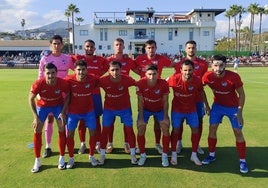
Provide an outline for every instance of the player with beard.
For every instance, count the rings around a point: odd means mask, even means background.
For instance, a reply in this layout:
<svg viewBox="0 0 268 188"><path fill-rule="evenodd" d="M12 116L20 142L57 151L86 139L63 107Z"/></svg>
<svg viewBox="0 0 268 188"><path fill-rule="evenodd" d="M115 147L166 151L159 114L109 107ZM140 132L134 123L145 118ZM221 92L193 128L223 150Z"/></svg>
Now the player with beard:
<svg viewBox="0 0 268 188"><path fill-rule="evenodd" d="M208 86L212 89L214 96L214 100L211 111L209 121L210 125L209 127L208 144L209 156L202 161L203 164L209 164L216 160L215 153L216 149L217 137L217 130L220 123L221 123L224 116L228 117L232 126L236 141L236 146L240 162L239 167L241 173L247 173L248 169L247 164L245 159L246 153L246 143L243 135L242 130L244 123L242 114L245 101L245 94L240 76L236 73L225 69L226 65L226 57L221 55L215 55L211 65L212 71L207 72L203 77L203 84Z"/></svg>
<svg viewBox="0 0 268 188"><path fill-rule="evenodd" d="M156 53L157 47L156 41L154 40L147 40L144 47L146 53L144 54L139 55L135 60L138 67L138 69L140 77L141 78L145 77L146 73L146 66L150 64L154 64L157 65L158 69L158 77L161 78L161 74L164 67L171 67L173 66L172 62L167 56L158 54ZM162 154L163 150L163 149L160 143L161 136L161 132L160 125L155 116L154 117L154 123L155 143L155 147L159 154ZM136 152L139 153L139 152L140 151Z"/></svg>
<svg viewBox="0 0 268 188"><path fill-rule="evenodd" d="M107 61L108 61L106 70L110 69L109 68L109 63L113 61L116 61L121 63L121 74L130 76L129 75L131 70L137 74L138 74L137 67L133 59L132 59L126 54L124 54L124 48L125 50L124 41L122 38L116 38L113 43L114 54L108 57L107 56ZM114 122L111 126L110 131L108 138L108 143L106 149L106 153L110 153L112 152L114 147L113 144ZM129 144L127 141L126 134L126 132L124 132L124 149L125 153L130 153L130 149Z"/></svg>
<svg viewBox="0 0 268 188"><path fill-rule="evenodd" d="M180 73L181 69L181 63L187 59L192 61L194 64L194 70L193 75L197 77L197 78L201 80L204 74L207 72L208 68L208 63L204 60L200 58L196 57L196 50L197 52L196 46L196 42L191 40L186 42L185 47L186 57L182 59L179 63L176 64L174 68L175 68L176 73ZM205 115L204 104L203 100L201 95L197 95L196 104L197 111L199 122L199 139L200 141L203 129L203 116ZM183 125L183 121L181 127L180 125L179 136L177 146L177 153L179 154L181 151L183 146L182 143ZM204 154L204 152L200 146L199 145L197 152L200 154Z"/></svg>
<svg viewBox="0 0 268 188"><path fill-rule="evenodd" d="M198 121L198 117L196 109L196 96L201 95L206 106L206 111L209 115L209 108L208 104L201 80L193 75L194 69L194 64L191 60L185 59L181 64L181 68L180 73L175 74L168 78L168 82L169 86L173 88L173 95L171 115L172 126L171 139L171 146L172 154L170 163L173 165L177 165L177 154L176 149L179 129L183 121L186 120L186 123L190 126L191 130L192 153L190 160L194 162L198 166L203 165L198 158L197 154L197 150L199 142L198 126L199 122Z"/></svg>
<svg viewBox="0 0 268 188"><path fill-rule="evenodd" d="M95 42L89 39L84 42L84 48L85 54L81 55L73 55L72 58L74 63L78 60L82 60L86 61L87 65L87 72L88 74L92 74L98 78L102 76L107 71L105 67L107 63L106 59L100 56L94 54L96 49L95 46ZM103 113L102 100L100 89L101 88L96 88L93 93L92 97L95 111L96 121L96 149L99 153L100 151L100 136L101 130L100 117ZM79 137L81 145L79 151L78 149L78 154L83 154L85 151L87 147L86 146L86 137L85 139L86 132L86 128L85 123L82 119L79 123L78 128Z"/></svg>

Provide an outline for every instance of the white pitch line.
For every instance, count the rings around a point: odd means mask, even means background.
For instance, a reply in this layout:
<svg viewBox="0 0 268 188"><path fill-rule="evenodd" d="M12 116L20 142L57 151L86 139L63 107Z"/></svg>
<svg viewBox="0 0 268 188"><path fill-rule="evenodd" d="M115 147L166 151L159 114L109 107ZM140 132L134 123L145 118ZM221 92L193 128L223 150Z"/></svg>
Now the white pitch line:
<svg viewBox="0 0 268 188"><path fill-rule="evenodd" d="M259 84L268 85L268 83L264 82L260 82L251 80L245 80L244 78L244 83L246 81L250 83L255 83Z"/></svg>

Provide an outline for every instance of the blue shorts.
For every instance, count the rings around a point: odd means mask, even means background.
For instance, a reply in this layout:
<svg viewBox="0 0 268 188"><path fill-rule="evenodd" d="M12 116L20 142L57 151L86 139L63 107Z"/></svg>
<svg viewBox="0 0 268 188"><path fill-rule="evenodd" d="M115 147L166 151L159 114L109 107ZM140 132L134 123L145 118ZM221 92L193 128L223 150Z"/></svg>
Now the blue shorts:
<svg viewBox="0 0 268 188"><path fill-rule="evenodd" d="M231 124L233 128L235 128L242 129L243 125L239 125L237 118L237 115L238 107L224 107L224 106L213 103L210 113L210 116L209 121L210 125L217 125L221 123L224 116L226 116L228 117Z"/></svg>
<svg viewBox="0 0 268 188"><path fill-rule="evenodd" d="M101 116L103 112L102 99L101 94L93 94L92 97L94 108L95 112L95 116L97 117Z"/></svg>
<svg viewBox="0 0 268 188"><path fill-rule="evenodd" d="M79 121L82 120L85 122L86 127L90 129L91 130L95 130L96 128L96 119L94 110L87 113L81 114L68 114L67 124L67 128L70 132L71 131L75 130Z"/></svg>
<svg viewBox="0 0 268 188"><path fill-rule="evenodd" d="M198 128L199 124L198 116L196 112L190 113L183 113L173 112L172 110L171 115L172 127L175 128L179 128L184 119L186 119L186 125L187 123L190 127L194 128Z"/></svg>
<svg viewBox="0 0 268 188"><path fill-rule="evenodd" d="M53 107L36 107L37 113L38 116L41 121L41 122L45 122L46 119L49 114L52 113L55 118L59 118L58 117L62 110L63 106L61 105Z"/></svg>
<svg viewBox="0 0 268 188"><path fill-rule="evenodd" d="M205 102L197 102L196 105L197 114L199 119L202 119L205 114L204 103Z"/></svg>
<svg viewBox="0 0 268 188"><path fill-rule="evenodd" d="M132 113L131 108L127 108L129 109L119 110L110 110L104 109L103 114L102 121L102 125L108 127L112 125L117 115L118 116L121 118L121 124L122 122L125 126L129 126L132 127L133 125Z"/></svg>
<svg viewBox="0 0 268 188"><path fill-rule="evenodd" d="M157 117L155 118L159 121L157 122L163 121L164 117L164 110L163 110L156 112L149 111L144 109L143 111L143 115L144 121L147 125L150 117L151 116Z"/></svg>

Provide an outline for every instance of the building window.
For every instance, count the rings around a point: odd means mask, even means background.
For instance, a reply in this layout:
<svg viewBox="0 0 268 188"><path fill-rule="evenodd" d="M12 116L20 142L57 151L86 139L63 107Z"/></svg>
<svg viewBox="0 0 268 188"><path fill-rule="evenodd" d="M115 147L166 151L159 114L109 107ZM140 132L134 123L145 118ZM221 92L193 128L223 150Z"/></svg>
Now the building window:
<svg viewBox="0 0 268 188"><path fill-rule="evenodd" d="M208 17L212 16L210 15L212 14L208 14Z"/></svg>
<svg viewBox="0 0 268 188"><path fill-rule="evenodd" d="M82 50L82 45L79 45L79 50Z"/></svg>
<svg viewBox="0 0 268 188"><path fill-rule="evenodd" d="M102 50L102 45L99 45L98 48L100 50Z"/></svg>
<svg viewBox="0 0 268 188"><path fill-rule="evenodd" d="M209 36L209 31L203 31L203 36Z"/></svg>
<svg viewBox="0 0 268 188"><path fill-rule="evenodd" d="M104 29L104 41L108 41L108 29Z"/></svg>
<svg viewBox="0 0 268 188"><path fill-rule="evenodd" d="M174 32L174 36L178 36L178 31L177 28Z"/></svg>
<svg viewBox="0 0 268 188"><path fill-rule="evenodd" d="M193 40L193 34L194 36L193 28L190 28L189 31L189 40Z"/></svg>
<svg viewBox="0 0 268 188"><path fill-rule="evenodd" d="M134 29L135 40L136 39L145 39L146 37L146 29Z"/></svg>
<svg viewBox="0 0 268 188"><path fill-rule="evenodd" d="M173 36L173 29L170 28L168 31L168 40L172 40Z"/></svg>
<svg viewBox="0 0 268 188"><path fill-rule="evenodd" d="M107 45L107 50L111 50L111 45Z"/></svg>
<svg viewBox="0 0 268 188"><path fill-rule="evenodd" d="M88 30L80 30L80 36L88 36Z"/></svg>
<svg viewBox="0 0 268 188"><path fill-rule="evenodd" d="M127 30L119 30L119 36L127 36Z"/></svg>
<svg viewBox="0 0 268 188"><path fill-rule="evenodd" d="M74 48L77 49L77 45L75 45Z"/></svg>
<svg viewBox="0 0 268 188"><path fill-rule="evenodd" d="M100 29L100 41L103 41L103 29Z"/></svg>

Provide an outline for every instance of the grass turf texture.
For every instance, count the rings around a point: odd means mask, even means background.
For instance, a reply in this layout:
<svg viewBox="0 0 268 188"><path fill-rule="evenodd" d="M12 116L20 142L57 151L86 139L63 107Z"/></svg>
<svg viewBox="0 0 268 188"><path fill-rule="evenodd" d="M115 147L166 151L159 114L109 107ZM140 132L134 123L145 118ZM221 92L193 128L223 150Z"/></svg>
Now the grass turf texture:
<svg viewBox="0 0 268 188"><path fill-rule="evenodd" d="M161 157L154 148L154 138L152 122L152 117L147 128L146 136L147 156L148 158L144 167L135 166L130 164L130 156L123 153L123 131L122 127L117 118L114 135L114 140L115 152L107 155L106 165L93 168L89 163L88 158L88 154L79 155L75 154L76 165L74 169L61 171L57 169L58 159L57 134L57 129L54 124L54 130L52 144L53 156L42 160L42 166L39 173L34 174L30 172L34 162L33 150L28 148L27 145L32 142L33 131L31 126L32 116L28 103L28 94L30 86L37 76L37 70L15 69L0 69L0 102L1 106L0 111L0 143L1 147L0 160L0 187L73 187L77 186L82 187L164 187L266 187L268 180L268 164L267 159L268 153L267 124L268 120L267 109L268 100L267 96L268 90L268 69L263 67L257 68L249 68L239 68L239 72L244 82L244 86L246 94L246 102L244 110L244 115L245 123L243 131L247 142L247 161L249 166L250 172L244 175L239 172L238 163L238 158L235 146L234 136L229 123L227 119L224 120L218 131L218 140L216 156L217 160L210 165L198 167L193 164L190 160L191 149L190 148L190 130L188 126L184 127L183 141L184 149L182 153L178 157L178 165L165 168L161 167ZM204 117L204 124L203 135L200 144L207 153L208 117ZM133 117L135 123L137 115L137 109L135 89L131 87L131 94ZM163 73L163 78L168 76L174 71L171 69L166 69ZM79 146L78 132L76 131L75 139L76 153ZM211 93L210 89L206 88L208 97L211 102ZM68 162L68 152L65 156L65 161ZM199 155L201 161L206 155ZM42 153L44 150L44 138L43 142ZM170 101L172 98L172 91L170 95ZM136 127L134 124L134 131L136 132ZM99 158L99 154L96 154L96 158Z"/></svg>

